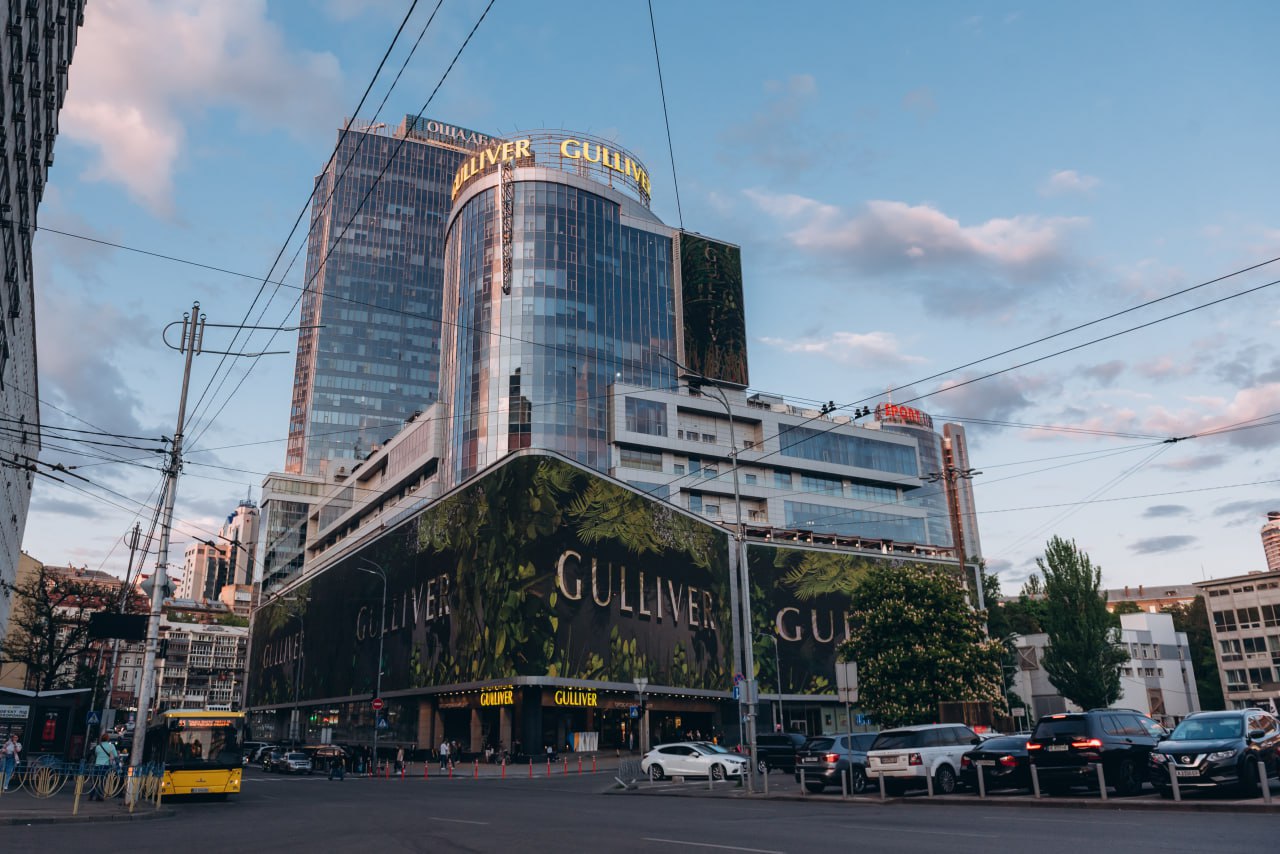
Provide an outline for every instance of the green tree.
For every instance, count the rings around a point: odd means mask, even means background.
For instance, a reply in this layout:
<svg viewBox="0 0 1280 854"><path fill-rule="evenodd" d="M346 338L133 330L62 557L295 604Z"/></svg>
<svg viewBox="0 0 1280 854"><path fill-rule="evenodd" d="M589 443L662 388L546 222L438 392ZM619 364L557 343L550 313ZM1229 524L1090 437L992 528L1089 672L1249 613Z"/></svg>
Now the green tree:
<svg viewBox="0 0 1280 854"><path fill-rule="evenodd" d="M8 661L25 665L27 670L25 687L30 690L88 687L92 685L93 669L82 665L92 643L88 633L89 614L117 604L101 585L62 575L42 565L33 576L18 584L0 583L13 600L8 632L0 649Z"/></svg>
<svg viewBox="0 0 1280 854"><path fill-rule="evenodd" d="M868 570L852 593L849 615L850 638L838 649L839 660L858 662L860 703L882 726L896 726L937 721L939 701L990 701L1001 712L1005 711L1001 679L1001 643L988 639L983 630L984 614L969 607L963 582L952 571L924 565L901 567L878 565Z"/></svg>
<svg viewBox="0 0 1280 854"><path fill-rule="evenodd" d="M1101 588L1101 569L1093 565L1087 553L1080 550L1074 542L1055 536L1047 544L1044 557L1037 558L1045 593L1043 623L1049 642L1044 658L1044 666L1050 681L1065 698L1085 709L1110 706L1121 694L1119 668L1129 657L1118 645L1119 631L1117 618L1106 611L1106 597Z"/></svg>
<svg viewBox="0 0 1280 854"><path fill-rule="evenodd" d="M1190 654L1200 706L1204 710L1217 710L1225 708L1219 669L1214 647L1205 600L1202 596L1196 596L1191 603L1168 606L1162 610L1172 615L1175 631L1187 633Z"/></svg>

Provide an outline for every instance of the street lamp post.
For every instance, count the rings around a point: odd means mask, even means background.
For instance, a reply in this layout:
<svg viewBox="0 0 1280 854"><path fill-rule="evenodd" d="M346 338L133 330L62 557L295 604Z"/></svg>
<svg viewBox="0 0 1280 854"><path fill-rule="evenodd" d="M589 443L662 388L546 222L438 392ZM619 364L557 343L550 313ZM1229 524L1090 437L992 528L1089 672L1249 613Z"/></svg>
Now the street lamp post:
<svg viewBox="0 0 1280 854"><path fill-rule="evenodd" d="M360 558L362 562L374 568L354 567L359 571L380 577L382 581L382 592L379 640L375 686L375 699L381 699L381 679L383 668L383 647L385 635L386 613L387 582L385 569L378 564L365 558ZM382 713L380 709L375 709L375 721L373 729L371 762L372 768L376 769L377 763L378 728Z"/></svg>
<svg viewBox="0 0 1280 854"><path fill-rule="evenodd" d="M735 544L734 571L731 575L731 595L733 612L740 615L736 621L738 634L734 644L741 647L743 674L746 688L739 700L740 720L745 721L746 727L745 740L752 769L755 769L756 739L755 715L756 697L754 671L753 634L750 621L749 584L745 553L745 526L742 516L742 506L738 467L738 449L732 409L723 391L704 377L686 374L690 389L703 393L714 389L712 397L724 407L728 421L730 445L729 457L732 469L735 511L734 540ZM754 788L754 772L748 779L748 792Z"/></svg>
<svg viewBox="0 0 1280 854"><path fill-rule="evenodd" d="M962 574L967 573L965 546L964 538L965 534L961 518L957 485L959 480L969 480L983 473L972 468L960 469L953 465L945 465L942 471L932 472L923 480L930 483L943 483L948 506L953 536ZM975 570L975 587L977 599L976 605L979 610L985 610L985 600L980 565Z"/></svg>
<svg viewBox="0 0 1280 854"><path fill-rule="evenodd" d="M643 676L637 676L634 680L637 692L640 709L640 730L638 742L641 756L648 752L648 712L644 697L649 679Z"/></svg>

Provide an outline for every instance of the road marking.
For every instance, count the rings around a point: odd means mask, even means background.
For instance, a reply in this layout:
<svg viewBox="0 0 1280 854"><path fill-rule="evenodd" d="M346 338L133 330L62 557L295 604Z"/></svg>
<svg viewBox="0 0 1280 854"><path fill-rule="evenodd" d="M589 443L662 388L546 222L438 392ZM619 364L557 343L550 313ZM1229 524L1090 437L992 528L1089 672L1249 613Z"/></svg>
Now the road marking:
<svg viewBox="0 0 1280 854"><path fill-rule="evenodd" d="M754 854L784 854L784 852L765 849L760 849L736 846L679 840L659 838L643 837L642 841L648 841L697 847L746 852Z"/></svg>
<svg viewBox="0 0 1280 854"><path fill-rule="evenodd" d="M919 834L949 836L960 836L974 838L999 838L999 834L987 833L970 833L955 831L926 830L917 828L870 825L843 825L840 829L853 830L864 830L888 832L914 833Z"/></svg>
<svg viewBox="0 0 1280 854"><path fill-rule="evenodd" d="M477 825L486 826L490 824L488 821L477 821L452 818L434 817L428 816L429 820L455 823L459 823L471 825Z"/></svg>

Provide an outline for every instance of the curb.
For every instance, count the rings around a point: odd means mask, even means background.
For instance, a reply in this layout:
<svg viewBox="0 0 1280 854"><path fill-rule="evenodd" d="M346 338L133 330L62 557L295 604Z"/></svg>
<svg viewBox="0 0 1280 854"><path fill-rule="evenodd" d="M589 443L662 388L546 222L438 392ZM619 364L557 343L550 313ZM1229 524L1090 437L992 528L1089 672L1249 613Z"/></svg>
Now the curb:
<svg viewBox="0 0 1280 854"><path fill-rule="evenodd" d="M603 794L633 794L664 797L717 797L723 799L802 802L837 805L903 805L990 807L1031 807L1053 809L1102 810L1121 811L1274 814L1280 814L1280 803L1215 802L1211 801L1187 800L1180 802L1160 800L1102 799L1056 799L1014 798L892 797L882 800L878 797L858 796L845 799L833 799L810 795L788 794L753 795L710 792L704 789L696 790L668 788L658 789L627 789L613 788Z"/></svg>
<svg viewBox="0 0 1280 854"><path fill-rule="evenodd" d="M110 822L145 821L173 817L177 812L171 808L160 808L132 813L125 812L94 815L52 815L44 813L34 813L26 815L8 816L0 815L0 826L22 826L60 824L82 824Z"/></svg>

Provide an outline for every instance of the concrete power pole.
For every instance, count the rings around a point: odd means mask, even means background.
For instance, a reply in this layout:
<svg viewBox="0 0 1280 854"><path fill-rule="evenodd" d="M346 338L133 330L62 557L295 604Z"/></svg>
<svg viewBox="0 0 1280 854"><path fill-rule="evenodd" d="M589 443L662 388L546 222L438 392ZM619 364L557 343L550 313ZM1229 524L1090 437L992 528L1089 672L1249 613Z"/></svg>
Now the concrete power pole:
<svg viewBox="0 0 1280 854"><path fill-rule="evenodd" d="M136 719L129 762L134 771L130 776L129 801L136 801L139 781L136 769L142 764L149 711L155 691L155 669L162 604L168 577L167 573L168 553L178 477L182 460L181 456L187 397L193 357L201 349L205 317L199 314L199 303L195 302L190 313L183 316L181 343L176 349L186 354L177 420L166 476L157 555L150 593L150 613Z"/></svg>

